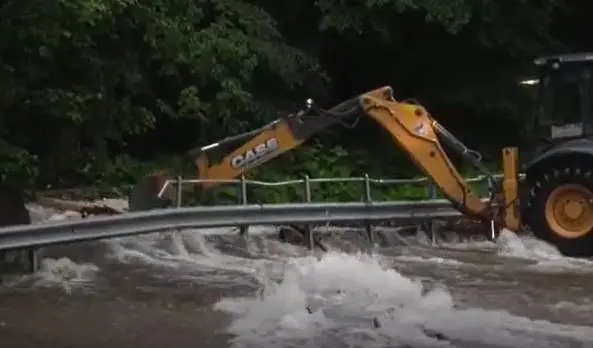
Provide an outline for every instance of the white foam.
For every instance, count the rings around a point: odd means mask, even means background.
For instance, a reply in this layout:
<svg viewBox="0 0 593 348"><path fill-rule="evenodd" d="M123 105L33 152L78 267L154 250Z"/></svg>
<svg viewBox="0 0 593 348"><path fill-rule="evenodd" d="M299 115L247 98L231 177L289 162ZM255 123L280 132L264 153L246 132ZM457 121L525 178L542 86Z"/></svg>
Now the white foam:
<svg viewBox="0 0 593 348"><path fill-rule="evenodd" d="M62 288L65 292L70 293L73 289L85 287L92 284L95 279L99 269L96 265L88 263L77 263L67 258L61 258L57 259L49 258L45 258L40 261L39 270L33 274L18 276L9 276L2 285L8 288L20 285L32 281L32 285L42 287L55 287Z"/></svg>
<svg viewBox="0 0 593 348"><path fill-rule="evenodd" d="M284 259L287 257L297 257L309 255L309 251L306 248L289 243L283 242L278 239L272 238L249 238L247 241L247 252L254 257L273 259L280 260Z"/></svg>
<svg viewBox="0 0 593 348"><path fill-rule="evenodd" d="M33 204L27 204L26 208L29 212L30 217L33 224L44 223L42 222L53 221L78 220L81 218L80 213L73 211L69 211L59 212L53 208L49 208L41 206L37 204L31 203Z"/></svg>
<svg viewBox="0 0 593 348"><path fill-rule="evenodd" d="M26 207L29 212L32 224L41 223L47 220L51 215L55 214L55 211L49 209L44 207L37 204L27 204Z"/></svg>
<svg viewBox="0 0 593 348"><path fill-rule="evenodd" d="M457 250L462 251L495 251L498 247L494 242L485 240L469 240L471 241L463 240L465 241L453 242L445 242L439 243L439 246L449 249Z"/></svg>
<svg viewBox="0 0 593 348"><path fill-rule="evenodd" d="M529 259L544 260L558 260L563 259L562 255L555 247L544 242L533 238L521 238L516 233L503 229L499 235L497 242L499 248L498 253L502 256L509 256Z"/></svg>
<svg viewBox="0 0 593 348"><path fill-rule="evenodd" d="M96 265L88 263L77 263L67 258L41 258L39 268L34 274L19 276L7 276L2 286L11 287L33 280L33 285L44 287L62 287L67 293L73 289L90 284L94 280L99 269ZM58 212L57 210L32 203L26 206L29 212L32 223L36 224L51 221L79 220L81 217L78 212L70 211Z"/></svg>
<svg viewBox="0 0 593 348"><path fill-rule="evenodd" d="M566 301L561 301L554 304L548 305L548 307L552 307L552 309L564 310L568 310L574 313L577 312L581 312L584 314L589 314L593 309L593 299L584 297L586 298L579 298L579 303L572 302Z"/></svg>
<svg viewBox="0 0 593 348"><path fill-rule="evenodd" d="M262 275L264 287L260 295L247 298L226 298L216 305L217 309L233 314L234 319L228 330L236 336L235 345L242 347L378 347L399 346L406 344L416 347L479 347L485 345L492 347L568 347L567 342L577 342L586 346L593 344L593 328L563 325L517 317L505 312L455 308L452 298L445 289L439 288L427 291L420 282L405 277L369 256L331 253L323 256L320 260L310 257L289 260L277 283L278 273ZM454 343L449 344L429 337L423 332L423 327L443 333ZM372 324L373 316L381 323L381 328L374 328ZM308 307L314 312L310 315Z"/></svg>
<svg viewBox="0 0 593 348"><path fill-rule="evenodd" d="M163 258L167 256L166 252L159 249L144 245L143 243L134 244L133 246L128 246L133 243L127 243L124 241L110 240L105 242L109 244L109 251L105 258L114 260L123 264L131 264L135 263L169 267L177 267L176 261L170 260L166 260Z"/></svg>
<svg viewBox="0 0 593 348"><path fill-rule="evenodd" d="M556 247L532 236L520 236L508 230L502 230L497 241L498 248L498 254L501 256L522 258L537 261L536 266L529 266L543 272L547 271L552 272L566 270L570 269L576 271L578 270L588 272L592 271L593 261L585 259L572 258L562 255Z"/></svg>
<svg viewBox="0 0 593 348"><path fill-rule="evenodd" d="M85 285L93 281L99 269L95 264L86 263L78 264L67 258L54 259L46 258L41 261L40 270L35 274L36 282L37 284L43 286L58 286L63 288L64 290L69 291L78 286Z"/></svg>
<svg viewBox="0 0 593 348"><path fill-rule="evenodd" d="M444 265L455 266L464 265L465 263L461 261L453 259L438 257L423 256L407 255L400 255L392 258L399 261L416 263L420 263L439 264Z"/></svg>
<svg viewBox="0 0 593 348"><path fill-rule="evenodd" d="M102 199L96 200L91 203L94 204L101 206L105 206L110 207L119 211L127 211L129 207L128 208L128 203L127 199L108 198L104 198Z"/></svg>
<svg viewBox="0 0 593 348"><path fill-rule="evenodd" d="M236 284L244 281L253 284L248 277L236 277L237 273L254 276L256 272L256 267L260 267L271 260L267 259L251 259L222 253L207 241L208 236L213 234L220 235L230 235L226 232L216 228L217 231L187 230L176 232L157 233L109 240L110 248L110 257L125 263L136 262L158 266L178 269L182 267L189 268L188 272L193 270L192 275L193 279L211 284L215 283L230 284Z"/></svg>

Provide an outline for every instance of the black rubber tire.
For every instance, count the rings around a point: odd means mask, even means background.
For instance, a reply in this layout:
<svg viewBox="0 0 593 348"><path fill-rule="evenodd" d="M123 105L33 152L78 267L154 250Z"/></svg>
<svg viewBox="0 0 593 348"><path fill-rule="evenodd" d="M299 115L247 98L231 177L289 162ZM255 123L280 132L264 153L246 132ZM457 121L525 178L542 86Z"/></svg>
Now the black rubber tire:
<svg viewBox="0 0 593 348"><path fill-rule="evenodd" d="M530 171L527 176L521 199L521 213L523 222L528 226L536 237L556 246L563 255L574 257L586 257L593 256L593 228L586 234L577 238L566 238L556 234L548 224L545 215L545 205L554 189L564 184L579 184L593 192L593 168L591 164L580 163L576 161L566 161L564 162L556 162L547 166L540 167L535 171Z"/></svg>

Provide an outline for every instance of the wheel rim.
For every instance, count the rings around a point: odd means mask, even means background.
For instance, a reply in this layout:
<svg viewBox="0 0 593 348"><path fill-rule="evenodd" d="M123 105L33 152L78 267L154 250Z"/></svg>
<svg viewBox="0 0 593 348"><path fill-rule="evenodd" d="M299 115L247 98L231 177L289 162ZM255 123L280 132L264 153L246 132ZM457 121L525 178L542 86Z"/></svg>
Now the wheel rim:
<svg viewBox="0 0 593 348"><path fill-rule="evenodd" d="M552 191L545 205L545 216L548 224L553 232L562 237L571 239L580 237L590 232L593 228L593 193L584 186L576 184L567 184L558 187Z"/></svg>

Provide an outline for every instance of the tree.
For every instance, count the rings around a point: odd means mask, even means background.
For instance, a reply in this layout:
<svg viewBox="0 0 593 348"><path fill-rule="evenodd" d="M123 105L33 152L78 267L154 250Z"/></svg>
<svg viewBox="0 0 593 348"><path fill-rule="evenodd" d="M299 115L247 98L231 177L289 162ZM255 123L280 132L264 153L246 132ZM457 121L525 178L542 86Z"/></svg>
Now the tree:
<svg viewBox="0 0 593 348"><path fill-rule="evenodd" d="M537 55L555 51L562 44L549 31L562 0L413 0L316 1L206 0L30 0L11 3L0 12L0 81L0 173L5 181L32 177L37 184L94 184L117 162L118 169L126 163L119 154L140 154L152 160L173 142L176 154L192 144L204 144L217 138L252 129L295 109L301 100L311 95L327 106L366 90L388 84L393 86L399 99L414 97L427 107L436 118L469 143L482 146L499 147L499 134L505 132L504 141L516 142L508 129L519 129L529 101L516 82L530 73L531 61ZM400 163L390 155L396 151L384 151L369 168L368 149L377 144L377 129L363 126L354 132L343 132L318 147L344 143L348 153L365 153L338 162L358 168L384 170L384 163ZM319 151L311 151L311 161L323 162ZM280 166L283 171L292 170L290 166Z"/></svg>
<svg viewBox="0 0 593 348"><path fill-rule="evenodd" d="M384 0L348 1L320 0L315 2L297 0L299 11L283 11L279 5L271 4L269 11L288 24L284 26L289 41L303 43L302 34L318 30L317 43L305 46L313 50L329 73L335 88L335 99L342 99L381 85L393 85L398 99L415 98L428 108L436 118L464 138L476 134L469 142L475 142L489 133L494 136L480 145L491 143L493 148L503 144L495 138L496 132L474 132L483 125L500 126L499 130L516 129L515 136L508 136L504 141L516 142L525 115L532 111L531 100L517 82L532 73L532 61L536 56L557 51L559 44L550 33L550 26L561 1L501 0L459 0L437 1Z"/></svg>
<svg viewBox="0 0 593 348"><path fill-rule="evenodd" d="M97 165L109 159L109 145L120 145L129 135L140 134L152 129L159 120L185 118L193 120L202 137L214 136L244 129L251 120L246 115L259 115L263 118L269 117L270 100L278 101L282 93L302 85L308 73L318 69L314 59L285 44L273 18L257 7L241 1L184 0L147 2L131 0L32 0L13 4L4 11L0 26L0 47L5 53L0 60L0 73L3 80L0 103L3 129L9 130L0 135L7 143L37 155L49 175L46 180L61 178L72 180L82 180L72 172L85 175Z"/></svg>

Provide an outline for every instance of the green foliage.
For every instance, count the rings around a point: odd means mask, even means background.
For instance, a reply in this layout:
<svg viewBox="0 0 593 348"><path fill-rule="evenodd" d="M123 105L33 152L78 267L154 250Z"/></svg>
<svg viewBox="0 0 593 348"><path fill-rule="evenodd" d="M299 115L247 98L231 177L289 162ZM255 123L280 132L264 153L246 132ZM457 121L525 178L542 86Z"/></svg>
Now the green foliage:
<svg viewBox="0 0 593 348"><path fill-rule="evenodd" d="M0 14L0 176L3 181L36 188L84 186L125 187L134 183L139 177L159 167L174 168L177 173L193 173L191 166L182 155L190 143L201 144L251 129L294 110L299 101L311 95L329 105L378 85L393 84L399 97L415 97L422 101L439 121L465 136L479 140L471 146L496 147L500 141L494 137L478 142L492 132L510 137L509 129L523 123L528 97L517 88L517 79L530 73L530 62L535 56L560 47L550 30L560 0L422 0L306 1L276 2L252 0L28 0L9 3ZM354 132L329 135L251 172L249 177L269 182L288 178L362 176L365 172L374 177L411 177L421 174L388 143L382 144L375 127ZM312 183L314 200L364 200L362 183ZM249 194L255 201L305 200L301 183L288 187L251 188ZM372 193L381 200L396 197L419 199L426 194L424 186L391 187L376 187ZM221 187L209 196L221 201L236 201L235 188ZM493 125L475 132L475 125L482 127L486 121Z"/></svg>
<svg viewBox="0 0 593 348"><path fill-rule="evenodd" d="M236 116L250 115L269 106L270 101L256 94L263 84L274 83L280 90L302 85L305 72L316 70L315 60L285 44L271 17L259 8L241 1L191 1L185 0L148 2L132 0L32 0L12 4L5 9L0 26L0 47L5 54L0 58L0 104L1 124L11 128L3 137L17 146L26 146L37 154L44 170L53 171L63 166L64 158L58 155L67 154L68 168L74 161L86 174L95 162L108 162L110 146L124 144L126 137L154 131L157 120L167 118L191 118L202 134L222 135L250 127L252 123ZM60 170L71 182L80 180L79 176L66 174L67 170Z"/></svg>
<svg viewBox="0 0 593 348"><path fill-rule="evenodd" d="M398 71L393 70L382 72L388 76L388 80L399 81L398 88L409 89L424 101L441 109L452 108L478 112L482 114L495 113L518 117L521 110L518 105L524 97L517 83L518 77L528 72L534 56L550 49L554 43L548 31L552 12L560 1L548 0L538 2L507 0L496 1L486 0L452 0L444 1L422 0L370 0L355 2L321 0L316 3L322 14L320 21L321 29L337 31L353 40L362 40L361 48L368 48L368 40L375 41L378 54L387 54L393 57L392 63L400 65ZM369 62L382 59L371 55Z"/></svg>
<svg viewBox="0 0 593 348"><path fill-rule="evenodd" d="M33 184L38 175L37 158L36 156L31 154L24 149L16 147L0 139L0 159L3 163L0 167L0 179L2 183L8 183L17 187L29 188L33 187Z"/></svg>

